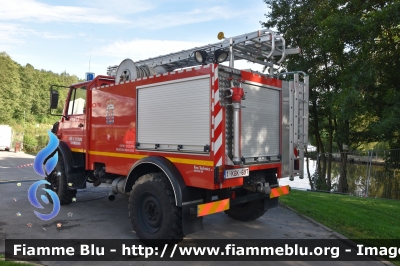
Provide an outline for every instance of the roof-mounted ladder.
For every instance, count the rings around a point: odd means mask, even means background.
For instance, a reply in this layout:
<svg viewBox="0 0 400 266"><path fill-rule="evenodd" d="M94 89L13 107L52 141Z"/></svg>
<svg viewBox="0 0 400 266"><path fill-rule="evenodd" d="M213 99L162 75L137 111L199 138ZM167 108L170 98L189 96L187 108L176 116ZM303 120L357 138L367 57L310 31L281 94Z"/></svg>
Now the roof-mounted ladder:
<svg viewBox="0 0 400 266"><path fill-rule="evenodd" d="M199 47L195 47L191 49L138 61L135 61L135 66L162 67L168 72L176 69L200 65L194 58L194 53L199 50L203 50L207 53L208 63L212 62L212 58L214 57L214 52L219 49L229 52L229 66L234 68L234 61L242 59L255 63L267 66L272 66L275 64L280 64L288 54L300 54L300 48L286 49L285 45L285 41L283 37L268 29L263 29L257 31L241 35L235 37L225 38L220 42ZM107 71L108 76L115 76L118 66L110 66Z"/></svg>

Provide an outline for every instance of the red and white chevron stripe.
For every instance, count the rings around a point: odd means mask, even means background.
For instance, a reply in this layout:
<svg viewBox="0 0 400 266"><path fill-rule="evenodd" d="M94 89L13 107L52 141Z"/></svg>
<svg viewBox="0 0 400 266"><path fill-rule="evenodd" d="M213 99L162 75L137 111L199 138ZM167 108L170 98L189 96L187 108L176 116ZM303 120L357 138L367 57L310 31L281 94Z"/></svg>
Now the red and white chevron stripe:
<svg viewBox="0 0 400 266"><path fill-rule="evenodd" d="M222 124L223 116L223 109L220 104L219 90L218 79L218 65L215 69L213 64L213 81L212 79L213 85L213 90L212 94L213 98L213 104L212 108L213 116L213 129L212 134L213 140L214 162L214 166L218 166L222 165L224 152L223 143L223 122Z"/></svg>
<svg viewBox="0 0 400 266"><path fill-rule="evenodd" d="M29 163L31 164L26 164L12 167L8 167L0 166L0 168L4 168L2 169L9 168L23 168L33 166L34 163Z"/></svg>
<svg viewBox="0 0 400 266"><path fill-rule="evenodd" d="M14 168L22 168L26 167L33 166L33 163L29 163L31 164L26 164L17 166Z"/></svg>

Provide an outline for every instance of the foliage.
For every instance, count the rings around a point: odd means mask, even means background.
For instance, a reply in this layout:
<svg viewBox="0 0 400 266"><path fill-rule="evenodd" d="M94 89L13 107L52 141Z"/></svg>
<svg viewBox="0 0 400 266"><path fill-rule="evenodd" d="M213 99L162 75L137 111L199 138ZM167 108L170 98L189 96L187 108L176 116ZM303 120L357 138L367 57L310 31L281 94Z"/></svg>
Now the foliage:
<svg viewBox="0 0 400 266"><path fill-rule="evenodd" d="M81 81L76 76L72 76L66 73L57 74L50 71L40 70L34 69L33 65L20 66L10 58L5 52L0 53L0 68L5 71L0 72L0 101L2 101L0 105L2 116L0 116L0 124L32 124L37 123L42 124L47 123L51 124L59 118L49 116L49 101L50 97L49 90L51 85L68 86ZM61 99L65 98L67 90L63 89L59 89Z"/></svg>
<svg viewBox="0 0 400 266"><path fill-rule="evenodd" d="M288 57L284 67L289 71L302 70L310 74L310 131L318 152L332 154L335 145L341 153L341 165L338 191L348 192L346 165L347 161L347 149L356 149L362 144L379 141L388 142L391 147L398 147L400 143L400 83L396 82L400 61L400 1L371 0L367 1L287 0L264 0L270 11L266 16L267 20L263 25L269 28L275 28L285 36L286 44L293 47L299 47L303 50L300 55ZM319 188L326 187L329 191L332 187L330 172L332 156L324 157L319 162Z"/></svg>
<svg viewBox="0 0 400 266"><path fill-rule="evenodd" d="M34 136L26 134L23 139L24 146L24 150L29 153L35 152L37 150L38 142L36 138Z"/></svg>
<svg viewBox="0 0 400 266"><path fill-rule="evenodd" d="M0 110L1 115L0 118L0 124L9 124L12 122L15 110L17 110L20 108L21 88L20 90L21 84L20 86L19 72L18 74L19 67L8 55L4 53L0 53Z"/></svg>
<svg viewBox="0 0 400 266"><path fill-rule="evenodd" d="M49 105L50 95L49 90L51 85L68 86L81 81L76 76L72 76L66 73L57 74L50 71L38 70L29 64L22 66L13 61L10 56L3 52L0 55L0 95L0 124L7 124L13 127L14 134L13 143L23 141L25 150L29 152L36 152L47 145L47 130L60 118L56 116L49 115ZM59 88L60 99L66 99L67 89ZM58 113L61 113L64 103L59 102L60 109Z"/></svg>
<svg viewBox="0 0 400 266"><path fill-rule="evenodd" d="M29 266L38 265L36 264L32 264L27 262L15 261L6 261L4 260L5 256L0 254L0 266Z"/></svg>

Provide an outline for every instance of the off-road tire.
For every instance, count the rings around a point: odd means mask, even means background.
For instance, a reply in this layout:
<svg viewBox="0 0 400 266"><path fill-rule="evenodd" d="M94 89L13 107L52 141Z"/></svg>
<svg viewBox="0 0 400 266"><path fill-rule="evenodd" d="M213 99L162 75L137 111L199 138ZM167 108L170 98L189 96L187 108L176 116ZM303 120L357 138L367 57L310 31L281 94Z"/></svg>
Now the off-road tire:
<svg viewBox="0 0 400 266"><path fill-rule="evenodd" d="M243 203L236 205L230 207L230 209L225 211L226 214L231 218L235 220L246 222L252 221L257 219L264 215L266 211L265 209L264 211L264 199L260 199L258 200L251 201L244 203ZM242 189L240 194L245 194L246 190Z"/></svg>
<svg viewBox="0 0 400 266"><path fill-rule="evenodd" d="M65 171L64 161L62 156L61 153L58 153L58 161L56 166L49 176L48 175L45 179L51 184L46 186L47 189L51 189L53 191L58 195L60 202L61 205L71 204L73 198L77 197L76 196L77 191L76 190L68 189L67 179ZM53 203L51 198L47 193L47 196L50 202Z"/></svg>
<svg viewBox="0 0 400 266"><path fill-rule="evenodd" d="M142 240L145 244L152 245L160 245L177 243L181 241L184 237L182 229L182 209L176 206L174 194L170 183L164 173L150 173L139 178L133 186L130 194L128 210L131 222L138 238Z"/></svg>

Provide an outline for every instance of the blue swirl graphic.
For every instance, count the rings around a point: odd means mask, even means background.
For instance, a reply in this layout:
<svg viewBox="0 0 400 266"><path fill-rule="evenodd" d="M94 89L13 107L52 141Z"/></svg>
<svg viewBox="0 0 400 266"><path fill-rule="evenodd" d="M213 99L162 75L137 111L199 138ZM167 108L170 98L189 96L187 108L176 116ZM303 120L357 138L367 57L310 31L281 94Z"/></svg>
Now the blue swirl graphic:
<svg viewBox="0 0 400 266"><path fill-rule="evenodd" d="M48 129L49 139L50 137L49 142L47 146L40 151L39 152L36 157L34 161L34 169L36 173L44 177L51 173L55 167L57 163L58 159L58 153L56 152L53 157L49 158L46 163L45 168L45 172L43 169L44 162L57 148L59 144L59 141L57 137L49 130Z"/></svg>
<svg viewBox="0 0 400 266"><path fill-rule="evenodd" d="M33 167L36 173L40 175L45 177L53 171L57 164L58 160L58 153L56 150L59 144L58 138L48 130L49 138L49 142L47 146L40 151L35 158ZM34 211L37 217L45 221L49 220L55 217L59 213L60 209L60 201L58 195L53 191L49 189L41 188L51 197L53 204L53 211L49 214L44 214ZM41 205L36 197L37 188L41 185L51 185L48 181L44 180L36 182L32 184L28 191L28 198L31 204L37 208L42 209L45 208ZM45 204L49 204L49 201L46 195L41 195L41 199ZM49 156L54 152L55 152L53 156L49 158ZM43 162L48 158L46 164Z"/></svg>
<svg viewBox="0 0 400 266"><path fill-rule="evenodd" d="M33 212L37 215L37 217L45 221L49 220L57 216L60 210L60 202L57 194L53 191L49 189L41 188L49 194L53 202L53 211L49 214L42 214L36 211ZM33 206L37 208L42 209L44 208L39 202L36 197L36 193L39 186L45 184L50 185L49 181L44 180L40 180L32 184L28 191L28 198L30 202ZM47 205L49 202L45 195L42 195L41 198Z"/></svg>

